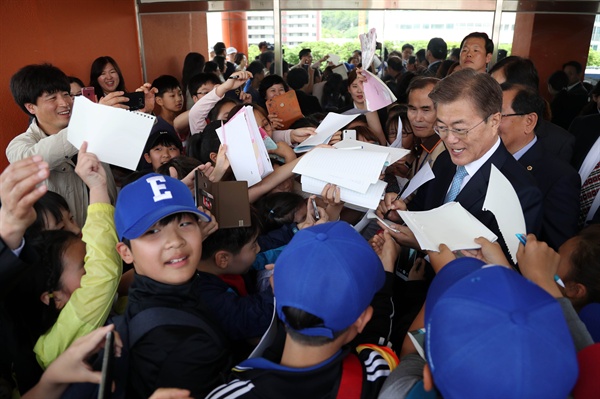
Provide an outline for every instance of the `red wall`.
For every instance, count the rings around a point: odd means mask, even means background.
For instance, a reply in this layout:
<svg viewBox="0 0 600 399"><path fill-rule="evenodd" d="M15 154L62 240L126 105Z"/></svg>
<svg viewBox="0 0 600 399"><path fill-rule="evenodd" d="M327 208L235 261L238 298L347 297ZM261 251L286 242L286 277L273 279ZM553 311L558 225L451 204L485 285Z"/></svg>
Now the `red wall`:
<svg viewBox="0 0 600 399"><path fill-rule="evenodd" d="M0 157L0 170L4 169L8 164L4 150L12 138L26 130L28 123L28 116L15 104L9 89L9 78L20 68L28 64L49 62L61 68L66 74L76 76L88 84L91 62L100 55L111 55L118 63L123 73L128 90L135 90L142 83L142 75L136 17L135 0L3 0L0 11L0 115L2 122L0 126L0 144L2 149Z"/></svg>

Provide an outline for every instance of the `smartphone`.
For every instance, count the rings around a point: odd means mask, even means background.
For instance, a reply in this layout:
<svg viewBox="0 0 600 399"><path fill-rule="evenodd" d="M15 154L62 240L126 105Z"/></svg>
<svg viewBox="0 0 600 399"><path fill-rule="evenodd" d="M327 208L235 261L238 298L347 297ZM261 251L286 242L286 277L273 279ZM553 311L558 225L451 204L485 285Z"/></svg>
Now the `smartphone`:
<svg viewBox="0 0 600 399"><path fill-rule="evenodd" d="M350 130L343 130L342 133L342 138L343 140L350 139L356 140L356 130L352 129L348 129Z"/></svg>
<svg viewBox="0 0 600 399"><path fill-rule="evenodd" d="M94 87L83 87L82 90L81 94L86 98L93 102L96 102L95 90Z"/></svg>
<svg viewBox="0 0 600 399"><path fill-rule="evenodd" d="M208 189L208 180L205 176L200 170L196 169L194 172L194 182L195 204L196 207L202 206L205 209L212 210L214 201L214 197L205 189Z"/></svg>
<svg viewBox="0 0 600 399"><path fill-rule="evenodd" d="M109 331L106 336L102 366L102 372L98 395L98 399L107 399L111 398L112 394L113 371L114 355L114 331Z"/></svg>
<svg viewBox="0 0 600 399"><path fill-rule="evenodd" d="M134 92L130 93L125 93L124 96L130 99L127 102L123 104L129 106L129 110L136 110L143 109L145 106L145 93L143 92Z"/></svg>
<svg viewBox="0 0 600 399"><path fill-rule="evenodd" d="M311 200L314 212L314 217L316 221L320 220L320 216L316 202L314 198L311 199Z"/></svg>
<svg viewBox="0 0 600 399"><path fill-rule="evenodd" d="M408 60L408 64L415 64L416 62L416 57L414 56L410 56Z"/></svg>

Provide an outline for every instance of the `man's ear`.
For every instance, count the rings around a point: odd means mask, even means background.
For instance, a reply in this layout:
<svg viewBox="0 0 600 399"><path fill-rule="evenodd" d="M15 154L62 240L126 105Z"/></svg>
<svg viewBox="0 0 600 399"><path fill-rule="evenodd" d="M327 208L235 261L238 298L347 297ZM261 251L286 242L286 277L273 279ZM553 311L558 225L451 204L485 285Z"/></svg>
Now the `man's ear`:
<svg viewBox="0 0 600 399"><path fill-rule="evenodd" d="M25 103L24 105L28 112L32 114L35 114L37 109L36 105L32 103Z"/></svg>
<svg viewBox="0 0 600 399"><path fill-rule="evenodd" d="M354 324L356 326L358 333L361 333L366 325L370 320L373 314L373 307L369 305L361 314Z"/></svg>
<svg viewBox="0 0 600 399"><path fill-rule="evenodd" d="M427 363L426 363L423 370L423 384L425 391L430 391L434 388L434 384L433 377L431 373L431 371Z"/></svg>
<svg viewBox="0 0 600 399"><path fill-rule="evenodd" d="M217 267L221 269L225 269L228 265L231 258L231 254L227 251L222 250L218 251L214 254L214 261Z"/></svg>
<svg viewBox="0 0 600 399"><path fill-rule="evenodd" d="M492 55L493 55L492 53L488 53L487 55L486 53L486 64L489 64L492 59Z"/></svg>
<svg viewBox="0 0 600 399"><path fill-rule="evenodd" d="M535 113L531 113L524 116L526 122L525 131L526 134L530 134L535 131L534 130L538 120L538 115Z"/></svg>
<svg viewBox="0 0 600 399"><path fill-rule="evenodd" d="M131 249L126 245L122 242L118 242L116 245L116 249L123 261L124 261L128 264L132 264L134 260L134 258Z"/></svg>
<svg viewBox="0 0 600 399"><path fill-rule="evenodd" d="M501 119L501 113L500 112L490 115L490 119L492 123L492 127L493 126L497 128L499 126Z"/></svg>

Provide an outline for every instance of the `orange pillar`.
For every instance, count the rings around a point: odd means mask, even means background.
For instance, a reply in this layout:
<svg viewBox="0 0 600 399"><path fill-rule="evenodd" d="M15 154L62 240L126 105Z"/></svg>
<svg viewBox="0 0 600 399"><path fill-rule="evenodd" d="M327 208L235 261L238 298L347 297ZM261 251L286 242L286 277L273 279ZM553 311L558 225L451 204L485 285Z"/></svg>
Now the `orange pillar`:
<svg viewBox="0 0 600 399"><path fill-rule="evenodd" d="M533 61L538 71L540 82L540 93L550 101L550 97L547 88L547 80L552 73L562 69L562 65L568 61L574 60L580 62L584 69L587 61L592 33L595 19L595 15L574 14L546 14L518 13L516 19L511 54L529 58Z"/></svg>
<svg viewBox="0 0 600 399"><path fill-rule="evenodd" d="M222 27L223 41L227 47L235 47L240 52L248 54L248 36L247 27L246 12L222 12Z"/></svg>

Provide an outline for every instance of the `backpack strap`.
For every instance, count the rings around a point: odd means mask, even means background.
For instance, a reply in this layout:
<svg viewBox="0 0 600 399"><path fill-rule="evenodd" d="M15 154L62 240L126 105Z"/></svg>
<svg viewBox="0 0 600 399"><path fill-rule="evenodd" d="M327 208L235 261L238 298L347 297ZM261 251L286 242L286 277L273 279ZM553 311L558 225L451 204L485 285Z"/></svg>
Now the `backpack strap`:
<svg viewBox="0 0 600 399"><path fill-rule="evenodd" d="M131 348L147 333L160 326L183 326L196 327L201 329L210 335L211 339L217 342L222 342L221 336L215 332L215 328L197 315L180 309L163 307L153 307L144 310L133 317L129 322L129 332L128 347Z"/></svg>
<svg viewBox="0 0 600 399"><path fill-rule="evenodd" d="M363 368L358 356L354 353L350 353L344 358L342 366L343 367L341 380L337 394L337 399L360 399L362 393L363 377Z"/></svg>

